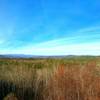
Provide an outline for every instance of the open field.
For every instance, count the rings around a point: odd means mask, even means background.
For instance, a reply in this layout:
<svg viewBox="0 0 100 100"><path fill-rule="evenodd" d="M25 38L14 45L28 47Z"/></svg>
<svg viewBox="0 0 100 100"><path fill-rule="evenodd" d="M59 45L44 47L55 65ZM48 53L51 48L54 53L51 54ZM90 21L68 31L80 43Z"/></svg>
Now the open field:
<svg viewBox="0 0 100 100"><path fill-rule="evenodd" d="M0 58L0 100L100 100L100 57L91 57L87 56L85 57L80 57L60 58L51 58L31 59L33 58L27 59L20 59Z"/></svg>

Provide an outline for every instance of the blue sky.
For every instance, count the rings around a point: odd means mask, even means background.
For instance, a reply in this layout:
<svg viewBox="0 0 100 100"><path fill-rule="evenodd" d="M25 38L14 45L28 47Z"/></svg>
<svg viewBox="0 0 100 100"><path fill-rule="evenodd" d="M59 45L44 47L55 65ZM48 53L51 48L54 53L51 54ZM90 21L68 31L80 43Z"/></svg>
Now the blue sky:
<svg viewBox="0 0 100 100"><path fill-rule="evenodd" d="M100 55L100 0L0 0L0 54L24 54L43 55L94 55Z"/></svg>

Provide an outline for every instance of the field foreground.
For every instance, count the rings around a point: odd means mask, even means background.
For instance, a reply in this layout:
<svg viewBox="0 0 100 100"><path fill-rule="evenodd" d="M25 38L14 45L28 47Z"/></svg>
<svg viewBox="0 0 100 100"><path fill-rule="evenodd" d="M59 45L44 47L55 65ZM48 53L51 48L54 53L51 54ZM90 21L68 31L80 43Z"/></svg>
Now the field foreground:
<svg viewBox="0 0 100 100"><path fill-rule="evenodd" d="M70 58L51 58L31 59L20 59L0 58L0 100L100 100L100 57L74 57Z"/></svg>

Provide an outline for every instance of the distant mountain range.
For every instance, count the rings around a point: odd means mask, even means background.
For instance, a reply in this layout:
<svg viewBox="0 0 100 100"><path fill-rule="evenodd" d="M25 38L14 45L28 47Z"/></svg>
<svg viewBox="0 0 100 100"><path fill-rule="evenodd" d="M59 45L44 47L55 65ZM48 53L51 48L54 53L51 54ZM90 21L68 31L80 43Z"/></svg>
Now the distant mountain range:
<svg viewBox="0 0 100 100"><path fill-rule="evenodd" d="M18 54L3 54L5 55L0 55L0 58L35 58L35 56L31 55Z"/></svg>
<svg viewBox="0 0 100 100"><path fill-rule="evenodd" d="M74 55L70 55L66 56L67 55L54 56L56 55L51 56L47 56L35 55L31 55L19 54L2 54L1 53L0 58L58 58L71 57L76 57Z"/></svg>
<svg viewBox="0 0 100 100"><path fill-rule="evenodd" d="M56 55L50 56L46 56L36 55L32 55L18 54L2 54L1 53L0 58L63 58L67 57L68 58L77 57L81 57L83 55L78 56L80 55L62 55L54 56ZM86 57L94 57L92 56L86 55Z"/></svg>

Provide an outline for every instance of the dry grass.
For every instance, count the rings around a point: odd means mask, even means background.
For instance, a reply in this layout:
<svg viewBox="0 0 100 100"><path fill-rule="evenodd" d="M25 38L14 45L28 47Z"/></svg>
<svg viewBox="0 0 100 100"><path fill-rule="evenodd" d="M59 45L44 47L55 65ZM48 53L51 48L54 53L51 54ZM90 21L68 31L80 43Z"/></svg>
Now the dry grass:
<svg viewBox="0 0 100 100"><path fill-rule="evenodd" d="M14 59L8 60L10 59L4 60L0 59L0 61L4 63L0 66L1 73L0 74L0 78L1 82L3 79L2 85L0 84L3 88L0 87L0 92L2 92L0 98L2 98L11 92L12 92L17 95L15 96L17 97L15 100L60 100L100 100L100 58L98 57L90 58L86 58L82 57L84 58L80 58L62 59L41 59L37 60L27 59L29 60L23 59ZM7 90L8 90L6 93L4 92ZM9 99L5 99L3 100L7 100ZM5 97L6 98L9 96Z"/></svg>

